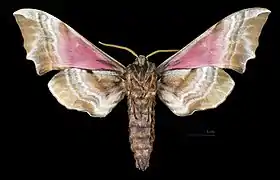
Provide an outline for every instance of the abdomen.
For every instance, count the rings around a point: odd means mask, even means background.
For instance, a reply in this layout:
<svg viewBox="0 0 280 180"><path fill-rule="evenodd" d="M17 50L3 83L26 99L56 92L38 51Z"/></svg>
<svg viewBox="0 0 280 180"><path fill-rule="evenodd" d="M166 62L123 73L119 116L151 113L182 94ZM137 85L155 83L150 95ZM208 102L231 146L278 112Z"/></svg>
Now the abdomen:
<svg viewBox="0 0 280 180"><path fill-rule="evenodd" d="M149 165L150 156L153 149L153 144L155 137L155 132L154 128L155 120L155 113L154 109L155 103L155 97L151 97L148 99L143 99L130 97L128 100L129 125L129 140L131 145L131 149L134 154L134 158L136 162L136 167L144 171Z"/></svg>

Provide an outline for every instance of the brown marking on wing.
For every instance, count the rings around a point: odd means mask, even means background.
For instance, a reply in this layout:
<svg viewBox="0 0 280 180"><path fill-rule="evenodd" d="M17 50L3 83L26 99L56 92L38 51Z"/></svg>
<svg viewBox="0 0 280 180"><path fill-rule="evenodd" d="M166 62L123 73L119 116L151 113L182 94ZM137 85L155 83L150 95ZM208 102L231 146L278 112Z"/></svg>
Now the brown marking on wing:
<svg viewBox="0 0 280 180"><path fill-rule="evenodd" d="M13 13L23 35L24 43L24 47L26 48L27 54L26 58L33 61L35 63L37 74L41 75L52 70L60 70L68 68L78 68L92 70L107 70L123 72L125 67L123 65L95 46L79 34L69 26L50 14L39 10L31 9L21 9Z"/></svg>
<svg viewBox="0 0 280 180"><path fill-rule="evenodd" d="M93 71L91 72L84 70L72 68L73 69L67 69L56 74L51 80L48 85L50 90L59 103L65 106L66 108L85 112L94 117L104 117L111 112L112 109L124 98L125 94L124 83L120 76L114 72L104 71Z"/></svg>
<svg viewBox="0 0 280 180"><path fill-rule="evenodd" d="M39 18L37 22L31 19L26 18L22 15L15 15L16 20L19 25L20 28L24 39L24 48L26 49L27 53L27 59L31 59L35 64L36 68L38 74L41 75L53 69L61 69L58 67L53 68L53 64L57 62L59 57L57 57L55 50L55 45L53 44L55 41L53 36L48 34L49 33L44 30L43 31L44 25L40 22Z"/></svg>
<svg viewBox="0 0 280 180"><path fill-rule="evenodd" d="M179 116L185 116L190 115L197 111L215 108L223 102L231 92L234 86L234 82L231 78L226 72L221 69L212 67L205 67L196 69L188 70L177 70L169 71L165 72L159 81L158 86L158 95L161 100L166 104L173 113Z"/></svg>
<svg viewBox="0 0 280 180"><path fill-rule="evenodd" d="M220 21L198 37L178 52L169 58L160 65L158 66L157 71L161 73L168 70L178 69L195 68L211 66L222 68L230 68L240 73L244 73L247 61L251 59L255 58L255 52L258 46L258 40L263 27L270 13L269 10L262 8L250 8L248 9L242 10L232 14Z"/></svg>

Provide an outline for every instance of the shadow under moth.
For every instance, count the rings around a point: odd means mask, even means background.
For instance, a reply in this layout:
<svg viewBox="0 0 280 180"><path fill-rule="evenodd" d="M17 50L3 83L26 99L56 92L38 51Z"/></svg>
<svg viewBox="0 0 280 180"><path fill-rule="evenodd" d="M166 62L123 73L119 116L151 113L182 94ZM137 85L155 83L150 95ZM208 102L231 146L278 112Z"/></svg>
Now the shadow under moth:
<svg viewBox="0 0 280 180"><path fill-rule="evenodd" d="M68 25L48 13L33 9L20 9L13 14L20 28L24 41L24 47L27 53L26 59L34 61L38 75L42 75L52 70L60 70L49 82L48 88L58 102L68 109L86 112L93 117L106 117L112 110L126 95L128 107L129 125L129 139L137 168L144 171L149 167L150 156L155 138L154 126L155 122L155 100L157 95L164 104L177 116L186 116L198 111L215 108L223 102L231 92L235 84L232 78L222 69L231 69L244 74L247 61L255 57L255 52L258 46L260 33L270 13L269 9L261 8L250 8L233 13L215 24L194 40L156 67L154 63L147 61L150 56L163 50L156 51L147 56L139 55L125 47L109 44L100 44L127 50L137 57L135 61L126 67L91 43Z"/></svg>

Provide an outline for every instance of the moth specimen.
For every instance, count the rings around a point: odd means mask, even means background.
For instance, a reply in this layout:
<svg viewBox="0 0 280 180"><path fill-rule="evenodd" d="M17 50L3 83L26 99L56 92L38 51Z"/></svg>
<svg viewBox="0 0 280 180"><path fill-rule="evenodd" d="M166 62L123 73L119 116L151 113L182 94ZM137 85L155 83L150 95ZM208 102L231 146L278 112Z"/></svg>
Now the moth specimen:
<svg viewBox="0 0 280 180"><path fill-rule="evenodd" d="M144 171L148 168L155 137L154 129L155 117L155 99L157 94L162 102L177 116L187 116L197 111L215 108L223 102L234 88L234 80L222 69L226 68L234 70L240 73L244 73L247 61L255 57L255 52L258 46L260 33L270 13L269 9L261 8L249 8L237 12L230 15L218 22L186 46L167 59L157 67L154 63L147 61L150 56L160 51L155 52L147 56L139 55L127 48L115 45L103 44L127 50L136 56L136 60L126 67L88 41L69 26L53 16L43 11L32 9L21 9L15 12L14 15L19 26L24 40L24 47L27 53L27 59L33 61L38 75L42 75L52 70L60 70L48 83L49 89L58 102L69 109L86 112L93 117L104 117L127 95L129 122L129 139L137 168Z"/></svg>

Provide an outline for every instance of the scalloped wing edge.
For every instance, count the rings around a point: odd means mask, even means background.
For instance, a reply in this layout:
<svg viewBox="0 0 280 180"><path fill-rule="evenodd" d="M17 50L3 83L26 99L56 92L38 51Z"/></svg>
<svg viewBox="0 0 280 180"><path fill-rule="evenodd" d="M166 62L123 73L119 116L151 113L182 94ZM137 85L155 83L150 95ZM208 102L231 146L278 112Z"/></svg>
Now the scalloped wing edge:
<svg viewBox="0 0 280 180"><path fill-rule="evenodd" d="M176 56L180 54L181 52L185 51L191 47L200 40L205 37L208 36L218 23L230 17L242 12L257 9L259 9L258 13L257 11L257 15L259 15L265 13L269 13L270 15L271 11L269 9L265 8L258 7L254 7L252 8L248 8L238 11L234 13L230 14L213 25L209 28L203 33L196 38L188 44L185 46L180 50L171 56L163 62L157 67L157 71L160 72L164 71L164 66L172 59ZM256 56L255 52L253 52L249 58L247 60L255 58ZM244 71L238 71L236 72L243 73L244 73L246 69L246 67L242 70ZM256 48L257 49L258 45Z"/></svg>
<svg viewBox="0 0 280 180"><path fill-rule="evenodd" d="M48 16L52 18L56 21L63 23L71 32L72 33L83 40L85 43L91 47L95 48L98 51L117 64L122 68L124 69L126 67L123 65L115 59L100 49L81 35L70 26L54 16L44 11L36 9L28 8L22 8L24 9L20 9L14 12L13 15L15 17L18 15L20 15L28 19L32 19L32 17L30 13L31 11L41 13L47 14ZM40 72L38 67L39 65L39 63L35 61L37 60L32 56L32 51L28 52L27 51L26 58L28 60L30 60L34 62L36 69L36 71L38 75L42 75L46 73L47 72ZM57 52L56 56L60 58L61 58ZM24 39L23 37L23 41L27 41ZM61 70L60 68L59 70Z"/></svg>

